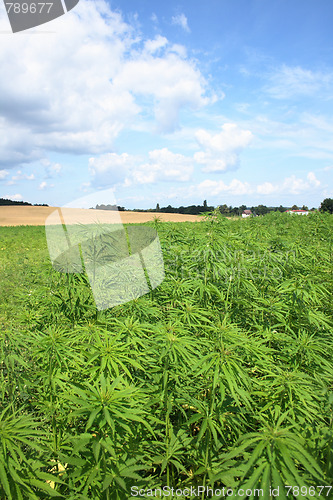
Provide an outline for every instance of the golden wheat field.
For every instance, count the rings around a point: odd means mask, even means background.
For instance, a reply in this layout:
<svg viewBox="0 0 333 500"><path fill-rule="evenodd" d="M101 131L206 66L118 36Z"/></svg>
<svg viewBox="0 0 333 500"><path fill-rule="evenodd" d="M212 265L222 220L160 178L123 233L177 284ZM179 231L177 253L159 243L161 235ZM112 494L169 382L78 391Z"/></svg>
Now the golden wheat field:
<svg viewBox="0 0 333 500"><path fill-rule="evenodd" d="M31 225L35 226L44 225L47 217L57 209L57 207L31 206L2 206L0 209L0 226L10 226ZM188 221L193 222L201 220L200 216L177 214L146 212L135 212L128 211L124 212L119 212L122 223L143 223L152 220L157 216L163 221L168 222L184 222ZM100 220L103 216L109 220L110 216L110 211L103 211L99 210L97 215ZM82 213L87 212L91 212L86 209L79 209ZM77 209L66 209L73 211L73 214L77 214ZM97 212L91 211L92 214Z"/></svg>

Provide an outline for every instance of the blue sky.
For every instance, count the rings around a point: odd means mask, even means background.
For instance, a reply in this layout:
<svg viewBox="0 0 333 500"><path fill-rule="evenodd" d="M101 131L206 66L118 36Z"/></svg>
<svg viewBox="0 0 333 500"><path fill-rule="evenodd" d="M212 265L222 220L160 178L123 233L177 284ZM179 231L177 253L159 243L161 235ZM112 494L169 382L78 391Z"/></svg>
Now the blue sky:
<svg viewBox="0 0 333 500"><path fill-rule="evenodd" d="M17 34L11 34L3 3L0 7L0 197L59 206L89 194L111 188L118 204L130 208L148 208L156 206L201 204L205 198L210 205L305 205L317 207L324 198L333 196L333 3L329 0L274 0L220 0L169 2L118 0L110 2L80 0L79 4L67 15L37 28Z"/></svg>

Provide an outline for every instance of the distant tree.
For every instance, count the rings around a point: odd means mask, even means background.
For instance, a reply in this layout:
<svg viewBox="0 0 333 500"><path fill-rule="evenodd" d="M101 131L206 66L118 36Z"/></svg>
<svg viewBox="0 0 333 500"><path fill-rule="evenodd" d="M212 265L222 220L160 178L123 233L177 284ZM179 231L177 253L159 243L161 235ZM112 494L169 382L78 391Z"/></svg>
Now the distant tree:
<svg viewBox="0 0 333 500"><path fill-rule="evenodd" d="M264 215L268 213L269 211L268 207L260 204L256 207L252 207L252 211L253 211L258 215Z"/></svg>
<svg viewBox="0 0 333 500"><path fill-rule="evenodd" d="M303 210L307 210L305 211L309 210L307 206L305 205L303 205L301 209Z"/></svg>
<svg viewBox="0 0 333 500"><path fill-rule="evenodd" d="M156 207L155 211L158 212L160 211L160 207L158 202L156 205Z"/></svg>
<svg viewBox="0 0 333 500"><path fill-rule="evenodd" d="M332 214L333 212L333 199L331 198L328 198L324 199L320 206L320 211L323 212L328 212Z"/></svg>
<svg viewBox="0 0 333 500"><path fill-rule="evenodd" d="M285 207L284 208L281 204L277 209L277 211L282 212L284 212L286 210Z"/></svg>
<svg viewBox="0 0 333 500"><path fill-rule="evenodd" d="M207 209L207 200L204 200L203 205L204 209Z"/></svg>
<svg viewBox="0 0 333 500"><path fill-rule="evenodd" d="M225 204L221 205L220 205L219 209L220 209L221 214L229 214L229 207Z"/></svg>
<svg viewBox="0 0 333 500"><path fill-rule="evenodd" d="M291 210L298 210L298 206L297 205L293 205L291 208Z"/></svg>
<svg viewBox="0 0 333 500"><path fill-rule="evenodd" d="M31 203L22 201L18 201L7 199L0 198L0 204L1 206L14 205L30 205L31 207Z"/></svg>
<svg viewBox="0 0 333 500"><path fill-rule="evenodd" d="M192 205L188 207L187 208L186 214L187 213L193 215L197 215L202 210L199 210L203 207Z"/></svg>

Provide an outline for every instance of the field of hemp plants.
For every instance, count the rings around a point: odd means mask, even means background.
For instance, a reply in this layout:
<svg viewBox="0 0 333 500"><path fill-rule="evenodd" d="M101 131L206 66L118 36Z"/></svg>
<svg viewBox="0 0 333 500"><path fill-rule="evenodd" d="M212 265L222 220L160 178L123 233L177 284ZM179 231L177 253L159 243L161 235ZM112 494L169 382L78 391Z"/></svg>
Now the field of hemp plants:
<svg viewBox="0 0 333 500"><path fill-rule="evenodd" d="M103 311L96 310L89 282L84 274L60 274L52 268L47 248L44 227L8 227L0 229L0 325L0 499L7 500L63 498L69 500L100 499L120 500L139 497L138 492L159 498L158 488L174 487L178 498L225 498L227 494L210 494L206 488L244 490L243 498L256 498L255 489L263 489L260 498L270 499L270 487L279 491L278 498L333 498L333 273L333 215L317 213L304 217L273 213L264 217L229 220L218 215L193 223L163 223L156 219L152 224L158 231L165 263L165 279L160 286L140 298Z"/></svg>

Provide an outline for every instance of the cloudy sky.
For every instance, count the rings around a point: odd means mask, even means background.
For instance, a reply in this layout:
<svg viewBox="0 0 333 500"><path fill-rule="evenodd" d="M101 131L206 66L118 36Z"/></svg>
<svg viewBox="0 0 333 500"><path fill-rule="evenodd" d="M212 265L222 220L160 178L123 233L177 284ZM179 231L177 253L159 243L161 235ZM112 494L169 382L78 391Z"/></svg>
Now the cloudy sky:
<svg viewBox="0 0 333 500"><path fill-rule="evenodd" d="M59 206L97 191L112 188L118 204L130 208L149 208L154 206L201 204L205 198L210 205L290 205L294 204L318 207L324 198L333 196L333 3L329 0L220 0L169 2L126 0L80 0L79 4L68 14L37 28L16 34L11 33L4 6L0 2L0 197Z"/></svg>

